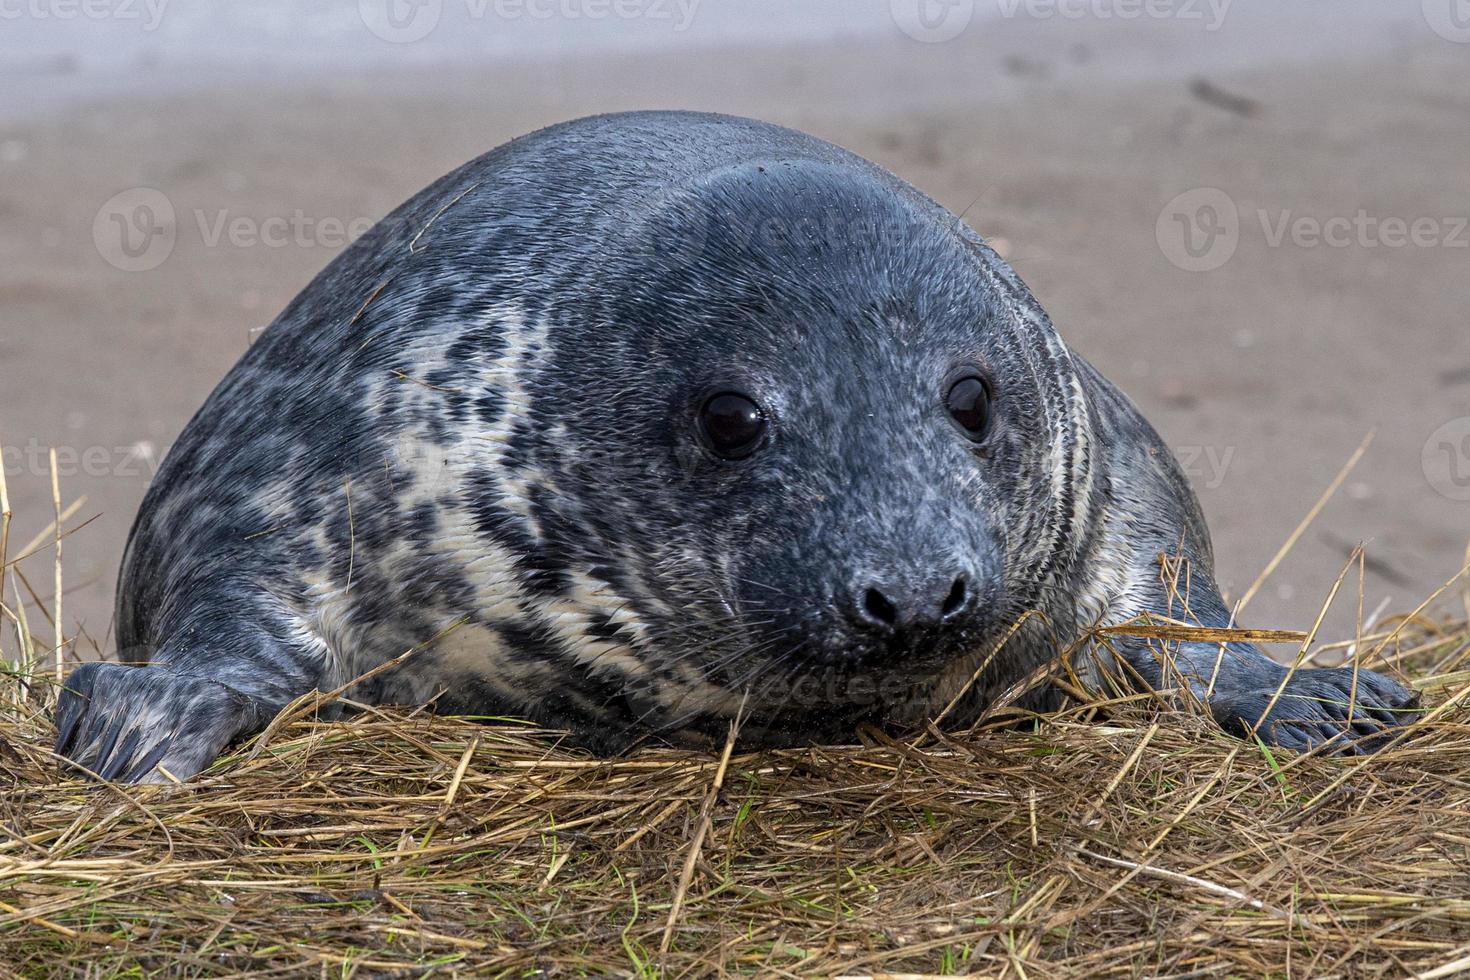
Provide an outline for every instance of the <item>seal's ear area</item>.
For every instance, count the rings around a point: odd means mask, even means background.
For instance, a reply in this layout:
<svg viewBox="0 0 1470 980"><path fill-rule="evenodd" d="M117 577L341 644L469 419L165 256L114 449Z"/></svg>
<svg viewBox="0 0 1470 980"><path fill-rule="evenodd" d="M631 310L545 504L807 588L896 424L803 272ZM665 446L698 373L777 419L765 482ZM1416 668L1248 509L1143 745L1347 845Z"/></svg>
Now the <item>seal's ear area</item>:
<svg viewBox="0 0 1470 980"><path fill-rule="evenodd" d="M1295 750L1324 749L1347 754L1367 754L1380 748L1394 735L1394 730L1419 716L1419 695L1385 675L1364 669L1354 671L1350 668L1315 668L1295 671L1277 696L1280 679L1273 686L1248 690L1216 691L1209 704L1214 718L1226 730L1248 738L1253 729L1267 745Z"/></svg>
<svg viewBox="0 0 1470 980"><path fill-rule="evenodd" d="M76 762L87 773L108 781L165 783L160 766L181 780L204 770L233 739L264 727L273 713L264 703L216 682L194 676L171 673L162 667L93 662L80 665L67 677L56 708L57 754Z"/></svg>

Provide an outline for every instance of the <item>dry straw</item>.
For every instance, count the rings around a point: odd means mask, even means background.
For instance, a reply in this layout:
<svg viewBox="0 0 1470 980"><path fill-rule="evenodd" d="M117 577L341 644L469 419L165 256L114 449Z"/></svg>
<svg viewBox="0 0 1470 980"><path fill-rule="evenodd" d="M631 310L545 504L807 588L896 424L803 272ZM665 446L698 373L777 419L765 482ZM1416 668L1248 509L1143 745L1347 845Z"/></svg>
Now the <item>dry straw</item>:
<svg viewBox="0 0 1470 980"><path fill-rule="evenodd" d="M649 752L600 761L558 747L554 732L366 706L348 722L316 723L308 705L192 782L158 788L104 787L63 776L51 751L52 656L67 640L42 640L29 624L51 621L19 568L1 554L7 671L0 709L0 976L115 976L668 975L851 975L1447 977L1470 967L1470 711L1470 628L1423 615L1381 620L1350 642L1365 666L1389 664L1417 679L1428 710L1410 734L1374 757L1285 756L1223 734L1197 712L1143 696L1086 694L1041 721L1004 707L977 730L902 738L869 731L860 745L755 754ZM1177 623L1132 626L1163 644L1198 635ZM1342 657L1343 643L1312 647L1310 658ZM1303 633L1260 636L1303 645ZM59 510L53 541L75 509Z"/></svg>

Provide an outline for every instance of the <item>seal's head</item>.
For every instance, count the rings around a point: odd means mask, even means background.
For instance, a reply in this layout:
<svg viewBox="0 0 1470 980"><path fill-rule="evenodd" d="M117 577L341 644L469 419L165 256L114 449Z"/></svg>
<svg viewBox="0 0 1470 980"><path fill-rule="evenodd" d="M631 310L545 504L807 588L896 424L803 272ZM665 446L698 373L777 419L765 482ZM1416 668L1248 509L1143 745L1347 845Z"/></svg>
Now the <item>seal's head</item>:
<svg viewBox="0 0 1470 980"><path fill-rule="evenodd" d="M639 615L660 680L649 693L667 725L728 715L746 694L757 723L820 732L823 716L853 717L852 677L871 710L876 692L920 683L981 645L1036 601L1036 586L1071 545L1062 461L1072 455L1063 419L1071 409L1050 325L999 259L949 213L886 174L800 161L741 164L664 194L626 222L584 294L565 305L586 341L556 350L555 370L539 375L537 401L552 407L555 498L547 504L570 529L565 544L605 561ZM795 681L814 676L826 681L798 693Z"/></svg>

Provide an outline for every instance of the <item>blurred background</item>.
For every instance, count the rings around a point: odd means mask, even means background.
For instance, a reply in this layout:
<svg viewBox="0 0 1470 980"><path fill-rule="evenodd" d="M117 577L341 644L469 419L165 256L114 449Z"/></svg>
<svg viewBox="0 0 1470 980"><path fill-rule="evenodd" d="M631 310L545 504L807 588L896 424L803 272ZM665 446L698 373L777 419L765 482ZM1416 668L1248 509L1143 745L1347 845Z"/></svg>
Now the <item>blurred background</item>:
<svg viewBox="0 0 1470 980"><path fill-rule="evenodd" d="M1369 551L1361 608L1354 572L1325 627L1329 640L1351 635L1359 615L1410 611L1463 565L1470 522L1470 2L1460 0L259 0L0 0L0 443L14 511L12 555L52 520L49 450L57 447L63 504L86 498L68 519L64 620L83 659L109 649L114 577L131 520L160 456L231 364L292 296L349 241L432 178L515 135L581 114L646 107L697 108L757 116L825 136L895 171L964 217L1017 267L1070 342L1138 402L1186 466L1214 532L1220 580L1232 598L1245 591L1371 432L1371 446L1242 617L1253 625L1306 629L1357 543ZM49 550L23 565L42 598L51 591Z"/></svg>

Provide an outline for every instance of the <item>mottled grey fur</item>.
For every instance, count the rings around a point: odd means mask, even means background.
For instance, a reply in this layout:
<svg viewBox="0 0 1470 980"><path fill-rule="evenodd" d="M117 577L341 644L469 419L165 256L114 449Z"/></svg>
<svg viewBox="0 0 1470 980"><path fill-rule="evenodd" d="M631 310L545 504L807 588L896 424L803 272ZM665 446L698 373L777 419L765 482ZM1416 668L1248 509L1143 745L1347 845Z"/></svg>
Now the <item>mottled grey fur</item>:
<svg viewBox="0 0 1470 980"><path fill-rule="evenodd" d="M703 114L640 113L575 120L506 144L435 182L348 249L296 298L223 381L170 452L138 517L119 582L118 637L126 664L89 663L74 670L58 709L59 751L106 778L145 780L194 774L300 694L334 688L411 649L411 658L350 691L361 702L434 703L438 711L521 716L569 730L595 751L616 751L647 737L693 746L720 739L743 703L747 745L778 745L848 737L858 722L912 726L944 709L1022 612L1041 610L989 663L949 717L966 722L1088 626L1156 612L1226 626L1201 512L1173 457L1131 403L1064 344L1016 274L963 223L898 178L826 142L755 121ZM1413 697L1392 679L1361 671L1349 725L1350 670L1298 671L1260 733L1291 748L1378 734ZM1258 722L1284 671L1249 645L1183 644L1176 670L1232 730ZM692 432L701 394L721 385L755 393L771 419L768 445L738 464L710 458ZM968 584L963 610L945 626L878 642L853 623L851 597L871 580L920 605L956 581ZM945 379L968 364L994 384L994 431L978 446L956 431L943 409ZM1117 647L1146 683L1168 687L1158 652L1138 640ZM1187 562L1186 611L1162 583L1161 553ZM1023 703L1048 704L1045 687Z"/></svg>

